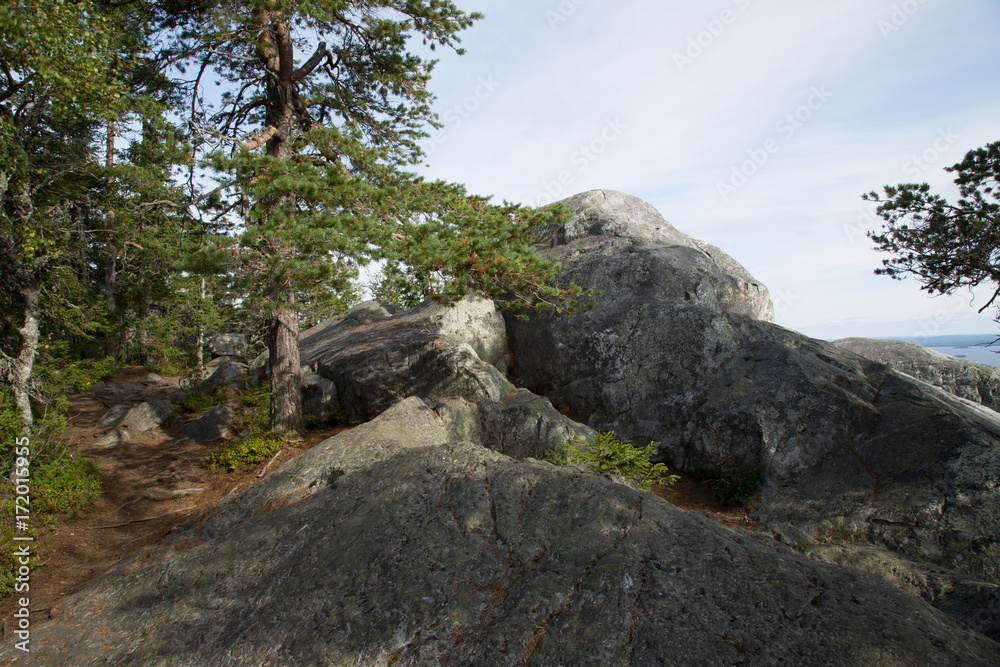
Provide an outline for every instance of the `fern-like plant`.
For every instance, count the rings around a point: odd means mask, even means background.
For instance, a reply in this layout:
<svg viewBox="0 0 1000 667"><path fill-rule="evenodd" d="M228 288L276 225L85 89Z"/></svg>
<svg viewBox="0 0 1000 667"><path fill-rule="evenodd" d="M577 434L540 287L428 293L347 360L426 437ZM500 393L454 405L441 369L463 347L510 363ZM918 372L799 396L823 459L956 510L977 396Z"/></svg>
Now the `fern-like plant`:
<svg viewBox="0 0 1000 667"><path fill-rule="evenodd" d="M667 466L662 463L653 464L650 459L656 453L658 443L652 442L645 447L636 447L628 441L621 440L611 432L599 432L595 438L588 439L577 435L577 443L573 444L563 441L561 449L548 451L545 460L556 465L569 465L582 464L592 472L603 475L608 474L618 475L636 483L638 487L644 490L650 490L653 484L668 485L675 483L680 477L676 475L669 475Z"/></svg>

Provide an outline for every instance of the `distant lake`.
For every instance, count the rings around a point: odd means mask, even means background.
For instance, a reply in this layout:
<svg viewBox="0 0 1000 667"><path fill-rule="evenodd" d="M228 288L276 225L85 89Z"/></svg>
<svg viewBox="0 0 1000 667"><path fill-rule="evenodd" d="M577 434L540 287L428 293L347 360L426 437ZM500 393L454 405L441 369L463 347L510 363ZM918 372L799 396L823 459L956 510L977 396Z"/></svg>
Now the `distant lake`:
<svg viewBox="0 0 1000 667"><path fill-rule="evenodd" d="M894 339L913 342L942 353L962 359L989 365L1000 368L1000 344L987 346L997 340L998 334L984 334L982 335L959 335L919 337L900 337Z"/></svg>

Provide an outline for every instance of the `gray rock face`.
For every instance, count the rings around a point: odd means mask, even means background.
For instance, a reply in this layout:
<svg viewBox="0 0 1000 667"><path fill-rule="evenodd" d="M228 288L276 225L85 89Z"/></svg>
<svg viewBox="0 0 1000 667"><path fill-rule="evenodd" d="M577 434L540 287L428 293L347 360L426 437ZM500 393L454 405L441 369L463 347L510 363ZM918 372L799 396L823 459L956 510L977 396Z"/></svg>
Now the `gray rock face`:
<svg viewBox="0 0 1000 667"><path fill-rule="evenodd" d="M147 431L158 427L163 421L168 416L175 410L174 404L167 400L155 400L132 406L124 404L114 406L98 421L97 428L103 430L108 430L131 426L141 431Z"/></svg>
<svg viewBox="0 0 1000 667"><path fill-rule="evenodd" d="M231 406L220 404L207 411L185 426L174 444L184 442L195 444L209 442L225 437L232 430L234 412Z"/></svg>
<svg viewBox="0 0 1000 667"><path fill-rule="evenodd" d="M949 356L910 342L890 340L877 340L861 338L848 338L833 342L836 346L867 358L884 363L895 369L963 398L980 403L996 411L1000 411L1000 373L994 367Z"/></svg>
<svg viewBox="0 0 1000 667"><path fill-rule="evenodd" d="M302 375L301 387L302 395L302 408L305 413L321 417L341 408L341 404L337 392L336 387L333 382L307 369Z"/></svg>
<svg viewBox="0 0 1000 667"><path fill-rule="evenodd" d="M308 344L311 339L313 346L319 345L323 337L330 331L336 331L347 327L371 323L389 317L397 311L389 301L382 299L376 299L361 303L343 312L333 316L300 333L300 345ZM262 378L266 373L269 362L269 352L266 348L249 364L248 371L252 374Z"/></svg>
<svg viewBox="0 0 1000 667"><path fill-rule="evenodd" d="M126 443L131 442L131 435L127 429L123 428L116 428L115 430L104 435L95 442L93 446L104 449L112 449Z"/></svg>
<svg viewBox="0 0 1000 667"><path fill-rule="evenodd" d="M576 215L564 226L554 230L551 257L564 262L585 253L594 265L585 270L591 276L607 273L607 280L595 282L607 288L629 284L638 290L668 294L673 298L727 312L739 313L768 322L774 322L774 310L767 288L731 257L717 247L684 234L671 226L655 208L634 196L611 190L593 190L576 195L560 202L573 210Z"/></svg>
<svg viewBox="0 0 1000 667"><path fill-rule="evenodd" d="M996 641L1000 641L1000 586L962 576L950 571L931 567L904 559L896 555L869 545L855 544L810 545L804 553L815 559L847 566L870 572L888 581L902 590L925 599L933 606L959 621L964 625Z"/></svg>
<svg viewBox="0 0 1000 667"><path fill-rule="evenodd" d="M164 382L163 377L156 373L148 373L139 381L145 385L149 385L160 384Z"/></svg>
<svg viewBox="0 0 1000 667"><path fill-rule="evenodd" d="M245 370L245 366L232 360L228 360L216 368L210 376L195 387L194 392L205 392L210 391L217 386L228 385L236 389L236 380Z"/></svg>
<svg viewBox="0 0 1000 667"><path fill-rule="evenodd" d="M546 399L515 389L489 360L503 358L507 343L503 319L491 301L471 296L451 306L430 302L406 312L365 324L347 323L324 325L318 332L307 332L300 344L301 361L309 370L304 391L304 407L317 415L340 407L353 419L368 420L407 396L417 396L431 402L458 396L476 406L487 436L487 446L511 456L541 458L551 449L579 435L589 437L594 431L559 414Z"/></svg>
<svg viewBox="0 0 1000 667"><path fill-rule="evenodd" d="M583 237L545 251L563 262L560 280L605 292L594 311L562 317L542 311L524 322L508 318L516 381L593 428L612 431L638 444L658 440L674 467L756 472L761 481L761 497L755 513L760 520L792 523L813 539L865 541L936 562L987 582L1000 583L1000 415L932 388L877 363L757 319L719 297L688 298L683 277L674 282L673 255L663 250L654 263L651 252L624 239Z"/></svg>
<svg viewBox="0 0 1000 667"><path fill-rule="evenodd" d="M248 343L245 335L236 333L224 333L213 336L208 343L208 348L213 357L225 356L232 357L241 357L246 355L248 350Z"/></svg>
<svg viewBox="0 0 1000 667"><path fill-rule="evenodd" d="M419 400L407 399L376 420L324 442L172 536L169 543L147 549L115 566L88 588L66 600L62 617L32 627L32 658L60 664L223 666L253 664L290 665L447 665L664 664L995 665L1000 659L1000 646L870 574L809 559L767 537L728 529L711 519L678 509L652 495L576 470L514 460L470 443L452 440L444 423ZM0 646L0 661L15 657L10 642Z"/></svg>

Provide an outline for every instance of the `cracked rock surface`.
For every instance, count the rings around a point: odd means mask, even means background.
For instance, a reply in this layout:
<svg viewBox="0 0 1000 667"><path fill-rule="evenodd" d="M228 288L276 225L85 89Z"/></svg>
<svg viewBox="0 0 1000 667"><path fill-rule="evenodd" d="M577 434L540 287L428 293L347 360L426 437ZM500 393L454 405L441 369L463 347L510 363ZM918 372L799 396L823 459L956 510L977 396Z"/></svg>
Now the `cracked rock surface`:
<svg viewBox="0 0 1000 667"><path fill-rule="evenodd" d="M995 411L1000 409L1000 370L991 366L950 356L910 342L894 340L880 340L861 338L847 338L833 342L836 346L872 360L878 361L955 395L981 404Z"/></svg>
<svg viewBox="0 0 1000 667"><path fill-rule="evenodd" d="M1000 415L831 344L777 326L754 314L757 295L740 307L737 292L706 276L716 275L689 242L674 241L649 228L655 219L639 204L615 205L620 222L588 223L611 216L598 191L566 200L577 216L542 254L561 261L560 281L604 292L593 311L561 317L542 311L523 321L508 317L515 383L551 400L556 408L595 429L612 431L638 444L658 441L671 466L688 470L751 471L760 478L761 494L754 518L794 525L814 541L867 542L997 585L1000 577Z"/></svg>
<svg viewBox="0 0 1000 667"><path fill-rule="evenodd" d="M1000 645L964 628L920 600L867 573L809 559L770 538L727 528L707 517L681 510L652 495L578 470L513 459L450 436L448 426L418 398L400 402L376 420L328 440L155 547L121 563L65 603L62 617L32 628L32 653L17 664L130 665L450 665L665 664L994 665L1000 660ZM0 660L15 656L10 644L0 647Z"/></svg>

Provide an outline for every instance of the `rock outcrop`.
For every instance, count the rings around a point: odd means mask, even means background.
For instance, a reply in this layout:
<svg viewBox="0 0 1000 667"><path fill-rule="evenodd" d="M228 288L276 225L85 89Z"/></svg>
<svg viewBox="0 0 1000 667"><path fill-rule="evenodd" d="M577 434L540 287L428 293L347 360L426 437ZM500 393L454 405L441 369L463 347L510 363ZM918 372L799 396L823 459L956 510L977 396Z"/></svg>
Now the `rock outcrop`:
<svg viewBox="0 0 1000 667"><path fill-rule="evenodd" d="M209 341L207 346L210 353L213 357L242 357L246 355L248 350L248 343L245 335L237 333L221 333L212 337Z"/></svg>
<svg viewBox="0 0 1000 667"><path fill-rule="evenodd" d="M691 260L693 248L666 245L648 208L634 203L615 207L622 215L641 214L618 224L589 225L600 192L568 199L577 212L569 227L600 235L556 234L546 255L563 263L559 280L604 292L593 311L564 317L542 311L524 321L508 318L516 383L550 399L557 408L596 429L610 429L639 444L658 440L671 465L691 470L753 471L760 477L761 495L754 515L760 520L792 523L814 540L865 541L943 565L992 584L1000 581L1000 415L945 393L878 363L762 320L756 290L742 307L736 300L743 289L728 289L726 282L702 277L733 274L704 267L708 255Z"/></svg>
<svg viewBox="0 0 1000 667"><path fill-rule="evenodd" d="M952 571L914 562L900 557L893 553L870 545L845 543L841 544L822 544L807 546L804 550L807 555L818 560L843 565L870 572L890 582L898 588L924 599L937 608L968 627L996 641L1000 641L1000 586L960 575Z"/></svg>
<svg viewBox="0 0 1000 667"><path fill-rule="evenodd" d="M475 405L488 434L486 446L518 458L543 458L547 451L579 436L590 437L594 431L559 414L546 399L515 388L491 362L504 363L508 344L504 320L492 301L473 296L452 305L429 302L408 311L376 318L343 317L319 325L303 334L300 346L301 361L306 370L303 395L305 408L318 414L338 410L357 420L368 420L404 398L415 395L432 403L448 397L459 397ZM362 303L361 312L370 312L374 306Z"/></svg>
<svg viewBox="0 0 1000 667"><path fill-rule="evenodd" d="M812 560L766 536L730 530L710 518L681 510L654 496L598 476L536 462L520 462L450 435L449 426L420 400L411 397L373 421L324 442L189 525L161 546L149 547L115 566L87 589L65 600L60 618L32 627L30 661L78 665L283 665L828 664L833 665L998 664L1000 646L869 573ZM9 642L0 648L0 662L19 654Z"/></svg>
<svg viewBox="0 0 1000 667"><path fill-rule="evenodd" d="M234 413L233 407L227 404L219 404L203 413L183 428L174 444L183 442L191 444L210 442L223 438L231 431L233 425Z"/></svg>
<svg viewBox="0 0 1000 667"><path fill-rule="evenodd" d="M881 362L895 369L963 398L980 403L996 411L1000 411L1000 372L994 367L949 356L916 344L904 341L857 338L848 338L835 341L834 345L869 359Z"/></svg>
<svg viewBox="0 0 1000 667"><path fill-rule="evenodd" d="M631 299L642 300L647 296L666 297L724 312L741 314L767 322L774 322L774 308L766 287L730 256L715 246L682 233L667 222L655 208L634 196L611 190L595 190L576 195L560 202L577 212L566 225L553 230L554 247L547 254L567 266L580 254L587 254L589 287L604 290L606 298L624 286L631 286Z"/></svg>
<svg viewBox="0 0 1000 667"><path fill-rule="evenodd" d="M133 427L141 431L148 431L158 427L175 409L175 405L168 400L163 399L143 402L136 405L120 404L112 407L98 422L97 428L103 430L111 430L123 427Z"/></svg>

